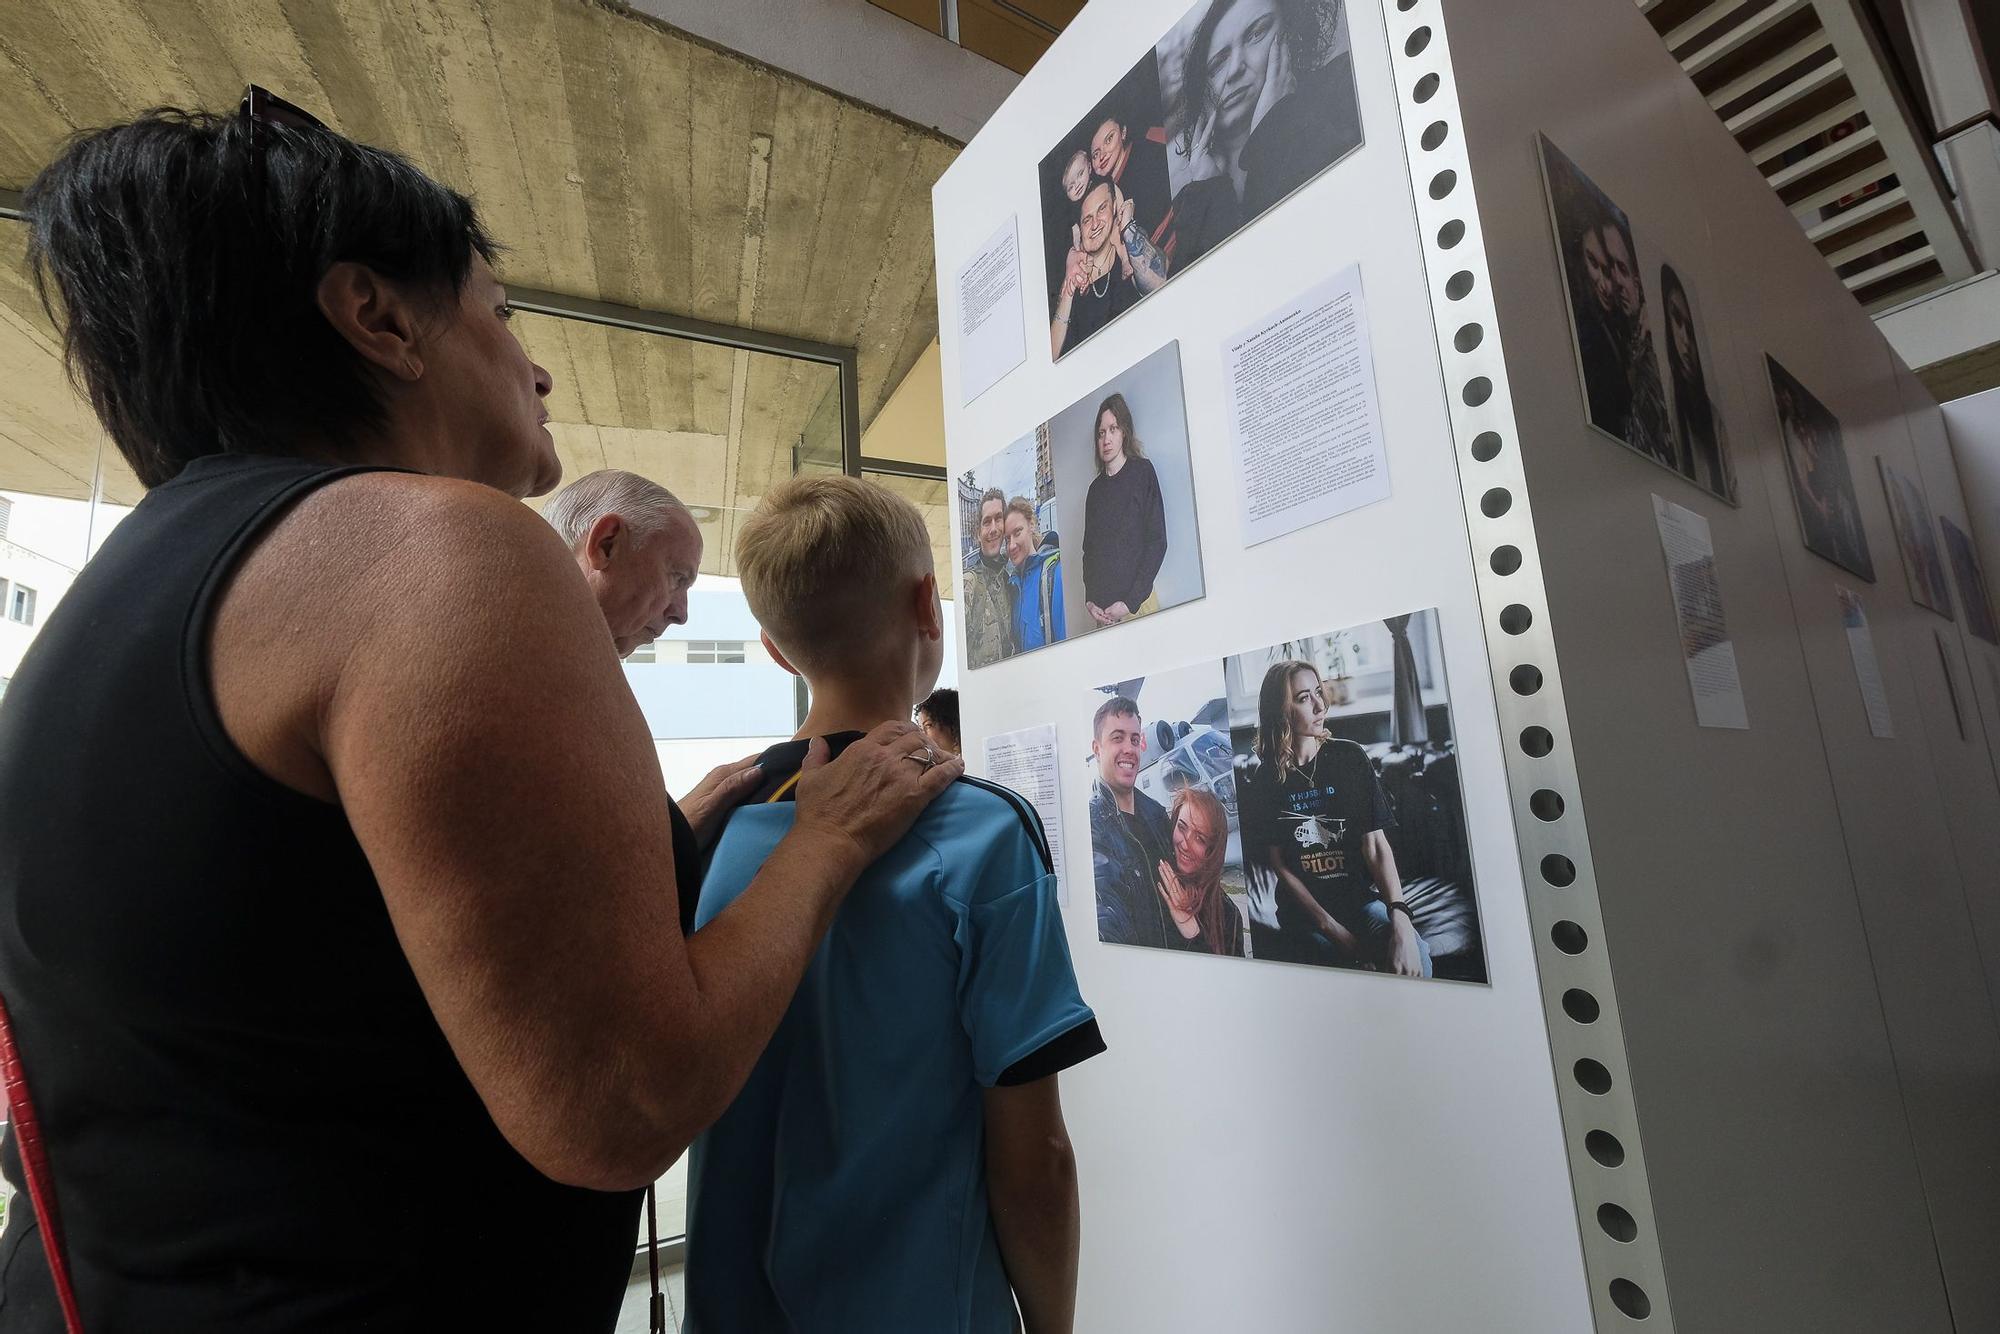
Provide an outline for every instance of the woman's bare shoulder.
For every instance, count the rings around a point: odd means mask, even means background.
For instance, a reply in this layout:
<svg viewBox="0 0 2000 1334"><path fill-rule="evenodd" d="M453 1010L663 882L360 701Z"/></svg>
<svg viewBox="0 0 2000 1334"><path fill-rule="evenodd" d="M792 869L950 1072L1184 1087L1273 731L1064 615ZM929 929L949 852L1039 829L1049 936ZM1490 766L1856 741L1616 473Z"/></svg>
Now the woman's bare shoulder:
<svg viewBox="0 0 2000 1334"><path fill-rule="evenodd" d="M241 566L239 585L268 585L277 596L323 598L329 606L358 595L366 599L389 590L424 601L449 593L468 581L489 582L499 575L517 576L531 568L559 568L568 556L553 531L526 505L488 486L455 479L399 472L367 472L341 478L308 494L269 529Z"/></svg>

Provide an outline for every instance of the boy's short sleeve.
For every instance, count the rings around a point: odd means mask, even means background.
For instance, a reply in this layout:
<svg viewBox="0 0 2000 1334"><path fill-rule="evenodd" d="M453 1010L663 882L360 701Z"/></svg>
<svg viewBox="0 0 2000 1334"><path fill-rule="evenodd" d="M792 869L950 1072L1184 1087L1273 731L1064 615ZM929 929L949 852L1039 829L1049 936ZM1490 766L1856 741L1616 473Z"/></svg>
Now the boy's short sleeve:
<svg viewBox="0 0 2000 1334"><path fill-rule="evenodd" d="M1024 826L997 839L970 860L962 897L952 897L960 959L958 1002L961 1021L971 1040L974 1078L981 1087L1028 1082L1054 1073L1106 1049L1076 982L1056 892L1056 880Z"/></svg>

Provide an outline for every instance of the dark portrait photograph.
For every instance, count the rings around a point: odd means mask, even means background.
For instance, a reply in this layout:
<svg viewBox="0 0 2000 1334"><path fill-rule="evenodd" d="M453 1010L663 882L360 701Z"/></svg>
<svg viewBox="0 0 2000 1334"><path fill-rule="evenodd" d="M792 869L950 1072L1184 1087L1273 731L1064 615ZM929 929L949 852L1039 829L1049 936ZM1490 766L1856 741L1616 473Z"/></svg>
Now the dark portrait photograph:
<svg viewBox="0 0 2000 1334"><path fill-rule="evenodd" d="M1106 685L1093 692L1091 834L1100 941L1174 951L1475 983L1488 980L1436 614L1426 610L1286 642L1192 667Z"/></svg>
<svg viewBox="0 0 2000 1334"><path fill-rule="evenodd" d="M1664 332L1665 384L1670 412L1670 437L1675 469L1695 485L1732 504L1738 503L1737 482L1721 411L1713 392L1709 369L1715 365L1703 328L1693 290L1670 263L1660 266L1660 306Z"/></svg>
<svg viewBox="0 0 2000 1334"><path fill-rule="evenodd" d="M1975 636L1991 644L2000 645L2000 627L1997 627L1989 591L1975 545L1970 535L1948 518L1939 515L1944 544L1958 587L1959 598L1966 611L1966 628Z"/></svg>
<svg viewBox="0 0 2000 1334"><path fill-rule="evenodd" d="M1670 419L1667 391L1653 329L1651 303L1630 218L1550 140L1537 137L1566 295L1588 423L1598 431L1725 499L1733 500L1734 482L1704 369L1691 300L1676 276L1676 289L1686 310L1687 352L1681 371L1682 415L1678 423Z"/></svg>
<svg viewBox="0 0 2000 1334"><path fill-rule="evenodd" d="M1805 548L1871 583L1876 577L1838 419L1821 402L1768 354L1766 364L1787 465L1786 472L1800 522Z"/></svg>
<svg viewBox="0 0 2000 1334"><path fill-rule="evenodd" d="M1042 161L1039 169L1052 358L1058 360L1363 142L1344 0L1200 0L1162 37L1157 46L1111 86Z"/></svg>
<svg viewBox="0 0 2000 1334"><path fill-rule="evenodd" d="M1944 566L1931 511L1923 491L1916 481L1877 457L1912 601L1950 619L1954 619Z"/></svg>

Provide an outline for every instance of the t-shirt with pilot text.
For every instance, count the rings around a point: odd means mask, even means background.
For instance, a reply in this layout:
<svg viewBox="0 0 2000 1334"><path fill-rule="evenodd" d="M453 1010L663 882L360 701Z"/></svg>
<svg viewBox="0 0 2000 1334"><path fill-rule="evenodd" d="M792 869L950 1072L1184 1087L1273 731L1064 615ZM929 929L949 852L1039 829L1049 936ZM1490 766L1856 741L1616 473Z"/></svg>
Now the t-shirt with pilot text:
<svg viewBox="0 0 2000 1334"><path fill-rule="evenodd" d="M1244 790L1246 825L1253 847L1276 848L1282 865L1298 876L1322 908L1346 925L1368 897L1373 885L1362 854L1367 833L1393 827L1393 811L1365 750L1353 741L1334 740L1323 743L1308 764L1294 767L1277 783L1267 765ZM1279 924L1284 929L1310 929L1311 925L1290 895L1281 890L1277 896Z"/></svg>

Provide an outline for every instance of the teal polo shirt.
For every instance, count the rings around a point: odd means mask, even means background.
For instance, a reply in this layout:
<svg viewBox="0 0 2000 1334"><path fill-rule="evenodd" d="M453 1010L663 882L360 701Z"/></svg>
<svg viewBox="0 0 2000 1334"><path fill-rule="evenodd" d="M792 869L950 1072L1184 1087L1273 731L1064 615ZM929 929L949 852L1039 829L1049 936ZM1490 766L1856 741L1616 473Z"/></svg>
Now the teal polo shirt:
<svg viewBox="0 0 2000 1334"><path fill-rule="evenodd" d="M1044 1078L1105 1049L1073 974L1043 830L1030 804L1005 788L968 777L955 783L922 814L909 834L863 874L836 917L768 1047L730 1108L693 1146L690 1159L685 1329L693 1334L839 1334L843 1331L1000 1334L1016 1329L1015 1307L989 1214L984 1168L982 1089ZM696 913L697 932L740 894L793 823L790 795L807 743L794 741L765 752L765 788L731 816L712 853Z"/></svg>

